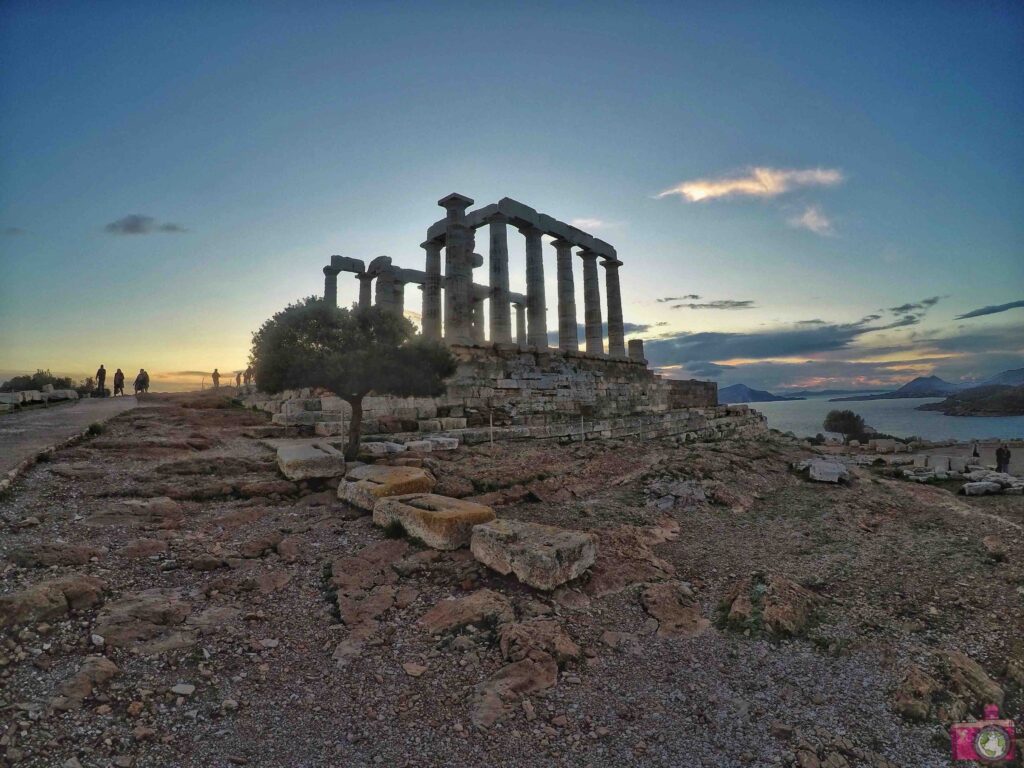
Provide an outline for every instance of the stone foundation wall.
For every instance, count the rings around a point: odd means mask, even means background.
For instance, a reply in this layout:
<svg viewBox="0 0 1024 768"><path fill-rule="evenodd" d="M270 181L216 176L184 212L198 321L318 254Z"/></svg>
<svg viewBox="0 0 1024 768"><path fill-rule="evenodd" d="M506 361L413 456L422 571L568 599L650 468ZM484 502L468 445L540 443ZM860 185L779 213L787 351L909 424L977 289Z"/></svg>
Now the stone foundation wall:
<svg viewBox="0 0 1024 768"><path fill-rule="evenodd" d="M590 439L639 435L643 436L692 435L695 439L716 436L728 430L765 430L763 417L743 406L717 406L717 386L711 382L667 380L651 372L642 361L592 357L582 353L536 352L513 346L452 346L458 364L444 395L434 398L365 397L363 434L442 433L462 438L465 442L525 438ZM339 398L304 391L283 393L272 398L253 391L246 399L246 404L274 413L273 422L283 425L309 427L322 436L343 434L350 417L350 407Z"/></svg>

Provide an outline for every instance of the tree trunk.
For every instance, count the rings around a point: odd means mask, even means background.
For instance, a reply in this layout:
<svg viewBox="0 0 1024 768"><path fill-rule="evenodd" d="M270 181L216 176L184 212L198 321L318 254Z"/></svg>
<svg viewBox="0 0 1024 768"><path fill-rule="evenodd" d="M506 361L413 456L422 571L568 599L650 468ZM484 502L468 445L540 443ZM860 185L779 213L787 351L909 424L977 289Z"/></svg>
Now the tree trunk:
<svg viewBox="0 0 1024 768"><path fill-rule="evenodd" d="M362 414L362 396L345 399L351 407L352 412L349 426L348 441L344 453L346 461L352 461L356 459L359 451Z"/></svg>

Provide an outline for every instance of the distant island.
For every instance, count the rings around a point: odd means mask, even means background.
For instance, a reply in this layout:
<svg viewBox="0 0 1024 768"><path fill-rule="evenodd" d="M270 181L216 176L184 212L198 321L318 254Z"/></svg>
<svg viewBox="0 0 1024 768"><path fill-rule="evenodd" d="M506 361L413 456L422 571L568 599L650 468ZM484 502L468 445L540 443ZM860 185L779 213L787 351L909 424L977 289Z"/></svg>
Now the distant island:
<svg viewBox="0 0 1024 768"><path fill-rule="evenodd" d="M735 384L718 390L718 401L725 404L734 403L749 403L803 400L805 397L785 396L776 395L767 391L752 389L743 384Z"/></svg>
<svg viewBox="0 0 1024 768"><path fill-rule="evenodd" d="M785 393L786 397L793 398L804 399L808 397L819 396L850 395L867 394L879 393L885 391L879 387L878 389L822 389L820 390L806 389L788 392Z"/></svg>
<svg viewBox="0 0 1024 768"><path fill-rule="evenodd" d="M941 402L920 405L916 410L940 411L946 415L957 416L1015 416L1024 415L1024 386L1014 386L996 384L975 387L953 394Z"/></svg>
<svg viewBox="0 0 1024 768"><path fill-rule="evenodd" d="M877 394L832 398L829 402L842 402L908 398L939 397L947 398L958 393L965 392L984 387L999 385L1014 387L1024 385L1024 367L1001 372L984 381L973 383L952 383L944 380L937 376L918 377L895 390Z"/></svg>

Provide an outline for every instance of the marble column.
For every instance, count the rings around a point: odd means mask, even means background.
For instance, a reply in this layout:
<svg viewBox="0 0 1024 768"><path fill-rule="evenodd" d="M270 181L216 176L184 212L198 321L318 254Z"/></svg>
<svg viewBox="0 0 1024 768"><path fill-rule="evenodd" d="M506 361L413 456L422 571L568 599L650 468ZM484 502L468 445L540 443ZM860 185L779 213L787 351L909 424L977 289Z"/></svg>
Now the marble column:
<svg viewBox="0 0 1024 768"><path fill-rule="evenodd" d="M359 282L359 294L358 305L360 309L369 308L372 304L372 293L374 276L364 273L356 275Z"/></svg>
<svg viewBox="0 0 1024 768"><path fill-rule="evenodd" d="M646 362L644 348L644 341L641 339L631 339L628 343L628 355L631 360L642 363Z"/></svg>
<svg viewBox="0 0 1024 768"><path fill-rule="evenodd" d="M457 194L450 194L437 203L446 209L445 264L445 303L444 332L446 342L450 344L470 344L472 266L472 231L465 223L466 208L473 203L473 199Z"/></svg>
<svg viewBox="0 0 1024 768"><path fill-rule="evenodd" d="M422 333L425 338L437 340L442 339L442 312L441 301L442 297L441 278L441 243L434 241L427 241L420 245L426 252L425 270L426 279L423 285L422 310Z"/></svg>
<svg viewBox="0 0 1024 768"><path fill-rule="evenodd" d="M341 270L330 266L323 267L323 273L325 277L325 281L324 300L333 306L337 306L337 277Z"/></svg>
<svg viewBox="0 0 1024 768"><path fill-rule="evenodd" d="M470 332L471 338L474 344L484 344L485 340L485 322L484 299L476 297L471 298L471 327Z"/></svg>
<svg viewBox="0 0 1024 768"><path fill-rule="evenodd" d="M391 303L393 311L400 317L404 317L404 295L405 283L398 280L391 281L392 293L392 301Z"/></svg>
<svg viewBox="0 0 1024 768"><path fill-rule="evenodd" d="M585 326L586 350L588 354L599 355L604 353L602 335L602 316L600 302L599 280L597 269L597 254L584 250L579 253L584 265L583 274L584 278Z"/></svg>
<svg viewBox="0 0 1024 768"><path fill-rule="evenodd" d="M489 307L490 323L490 339L492 343L509 343L511 339L511 326L509 292L508 254L507 233L507 217L499 213L488 219L490 238L489 265L491 295Z"/></svg>
<svg viewBox="0 0 1024 768"><path fill-rule="evenodd" d="M519 228L526 240L526 268L527 302L528 344L542 350L548 348L546 318L546 307L544 277L542 231L533 227L526 226Z"/></svg>
<svg viewBox="0 0 1024 768"><path fill-rule="evenodd" d="M552 243L556 250L557 258L557 281L558 303L559 337L559 349L566 351L578 351L578 335L572 263L572 244L563 240L556 240Z"/></svg>
<svg viewBox="0 0 1024 768"><path fill-rule="evenodd" d="M602 265L606 271L606 295L608 318L608 352L611 357L626 357L626 351L624 339L624 329L619 278L618 271L623 262L613 259L602 260Z"/></svg>
<svg viewBox="0 0 1024 768"><path fill-rule="evenodd" d="M515 303L516 325L516 343L521 346L525 346L527 342L525 309L524 305L520 303Z"/></svg>
<svg viewBox="0 0 1024 768"><path fill-rule="evenodd" d="M387 311L393 311L395 294L392 278L384 273L377 276L375 287L375 305Z"/></svg>

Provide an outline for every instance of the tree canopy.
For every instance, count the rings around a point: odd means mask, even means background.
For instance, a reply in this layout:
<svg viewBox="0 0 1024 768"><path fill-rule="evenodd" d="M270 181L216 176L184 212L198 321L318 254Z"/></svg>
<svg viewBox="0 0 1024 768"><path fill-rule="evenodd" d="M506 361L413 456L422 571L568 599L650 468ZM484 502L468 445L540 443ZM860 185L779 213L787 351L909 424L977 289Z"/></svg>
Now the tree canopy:
<svg viewBox="0 0 1024 768"><path fill-rule="evenodd" d="M371 393L401 396L433 396L444 391L444 379L455 371L454 359L446 347L416 334L415 327L409 320L377 307L344 309L315 297L309 297L275 314L254 335L250 359L258 388L269 393L295 388L316 387L327 389L351 404L353 411L345 457L354 458L358 448L362 398Z"/></svg>
<svg viewBox="0 0 1024 768"><path fill-rule="evenodd" d="M846 438L863 434L865 429L864 419L862 417L851 410L832 410L826 415L823 426L826 431L841 433Z"/></svg>

